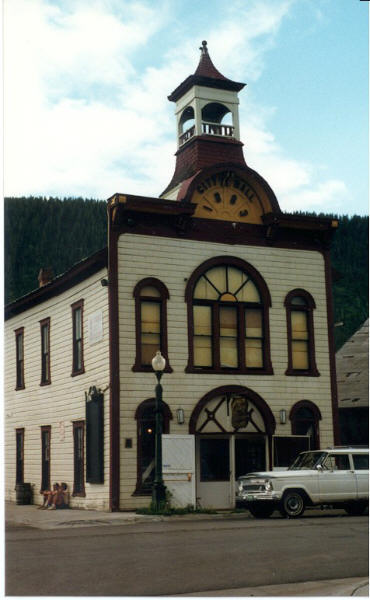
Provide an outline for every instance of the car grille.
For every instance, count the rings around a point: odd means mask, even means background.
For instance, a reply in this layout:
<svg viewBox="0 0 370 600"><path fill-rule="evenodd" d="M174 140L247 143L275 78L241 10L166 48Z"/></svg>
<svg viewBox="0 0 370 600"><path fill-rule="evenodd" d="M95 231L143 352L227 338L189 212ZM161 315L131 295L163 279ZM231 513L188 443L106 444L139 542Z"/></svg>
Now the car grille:
<svg viewBox="0 0 370 600"><path fill-rule="evenodd" d="M250 484L243 484L243 489L246 491L265 491L265 486L260 484L254 484L256 485Z"/></svg>

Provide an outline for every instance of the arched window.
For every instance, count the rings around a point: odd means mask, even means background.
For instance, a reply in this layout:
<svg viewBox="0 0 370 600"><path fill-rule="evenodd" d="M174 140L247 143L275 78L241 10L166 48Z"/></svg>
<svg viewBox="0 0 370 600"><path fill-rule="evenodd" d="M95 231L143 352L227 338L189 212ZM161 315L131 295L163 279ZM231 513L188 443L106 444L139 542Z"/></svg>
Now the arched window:
<svg viewBox="0 0 370 600"><path fill-rule="evenodd" d="M166 372L172 372L168 358L167 331L167 313L166 306L169 295L167 288L163 283L154 278L146 278L136 285L133 293L135 300L136 340L136 359L133 367L133 371L152 371L151 361L159 349L166 360Z"/></svg>
<svg viewBox="0 0 370 600"><path fill-rule="evenodd" d="M141 403L136 410L135 417L137 421L137 482L134 494L141 495L151 495L154 478L155 456L155 399L148 399ZM162 412L163 420L162 429L164 434L169 433L169 423L172 418L171 412L167 404L162 401Z"/></svg>
<svg viewBox="0 0 370 600"><path fill-rule="evenodd" d="M194 272L188 283L186 291L186 300L188 305L189 355L188 372L210 372L272 373L269 344L268 308L271 304L270 296L264 280L252 266L238 258L220 257L208 261Z"/></svg>
<svg viewBox="0 0 370 600"><path fill-rule="evenodd" d="M313 298L307 291L300 289L295 289L287 294L285 301L287 324L288 350L288 367L286 371L286 375L298 375L319 376L315 359L314 333L313 318L313 311L316 307Z"/></svg>
<svg viewBox="0 0 370 600"><path fill-rule="evenodd" d="M303 400L296 403L291 409L289 417L291 421L292 435L308 435L310 439L310 449L319 449L320 445L319 434L319 422L321 419L321 414L319 408L313 403L307 400Z"/></svg>
<svg viewBox="0 0 370 600"><path fill-rule="evenodd" d="M221 135L232 136L234 130L232 116L230 109L222 104L214 102L205 105L202 110L201 114L202 122L202 132L211 135Z"/></svg>

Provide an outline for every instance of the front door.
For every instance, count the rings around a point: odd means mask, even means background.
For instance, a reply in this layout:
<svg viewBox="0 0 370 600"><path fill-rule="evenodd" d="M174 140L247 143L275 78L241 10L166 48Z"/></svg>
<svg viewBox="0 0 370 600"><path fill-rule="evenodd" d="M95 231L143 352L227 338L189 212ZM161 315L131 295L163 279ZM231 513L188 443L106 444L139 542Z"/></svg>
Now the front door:
<svg viewBox="0 0 370 600"><path fill-rule="evenodd" d="M197 503L199 507L216 509L221 508L228 508L232 506L230 479L231 472L230 459L230 436L205 436L197 438Z"/></svg>
<svg viewBox="0 0 370 600"><path fill-rule="evenodd" d="M318 478L319 482L320 498L321 502L342 501L353 498L356 493L356 477L354 471L351 469L348 454L329 454L323 463L323 470L319 472Z"/></svg>

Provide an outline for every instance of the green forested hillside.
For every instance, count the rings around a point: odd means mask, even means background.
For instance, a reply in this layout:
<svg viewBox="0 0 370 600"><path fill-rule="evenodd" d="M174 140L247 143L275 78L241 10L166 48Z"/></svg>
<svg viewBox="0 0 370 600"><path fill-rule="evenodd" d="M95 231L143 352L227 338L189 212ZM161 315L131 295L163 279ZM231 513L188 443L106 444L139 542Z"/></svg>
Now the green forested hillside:
<svg viewBox="0 0 370 600"><path fill-rule="evenodd" d="M104 201L77 199L66 199L30 197L26 198L6 198L4 219L5 235L5 302L8 303L38 287L37 275L41 267L52 267L55 275L61 274L81 259L104 247L107 243L106 214L106 205ZM358 329L368 316L368 217L353 216L349 217L339 217L339 228L334 237L332 249L332 264L342 277L334 283L335 322L343 322L343 326L335 327L336 345L337 349Z"/></svg>

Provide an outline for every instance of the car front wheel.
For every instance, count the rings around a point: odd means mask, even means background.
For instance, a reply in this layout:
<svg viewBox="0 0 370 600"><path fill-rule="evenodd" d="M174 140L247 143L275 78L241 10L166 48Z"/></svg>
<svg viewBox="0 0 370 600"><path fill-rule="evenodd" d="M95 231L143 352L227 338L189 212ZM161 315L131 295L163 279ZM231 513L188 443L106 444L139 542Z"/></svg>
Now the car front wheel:
<svg viewBox="0 0 370 600"><path fill-rule="evenodd" d="M305 503L304 499L302 495L299 491L292 490L284 493L281 504L280 510L283 516L286 516L292 518L296 518L302 515L305 509Z"/></svg>

